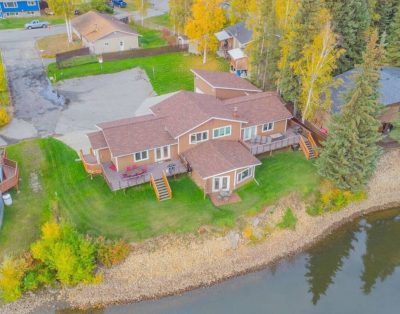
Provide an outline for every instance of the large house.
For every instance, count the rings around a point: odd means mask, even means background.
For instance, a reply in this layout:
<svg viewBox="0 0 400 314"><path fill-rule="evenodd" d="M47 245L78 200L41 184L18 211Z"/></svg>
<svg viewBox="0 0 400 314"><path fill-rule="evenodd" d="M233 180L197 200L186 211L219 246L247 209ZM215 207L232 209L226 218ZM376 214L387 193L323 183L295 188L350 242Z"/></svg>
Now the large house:
<svg viewBox="0 0 400 314"><path fill-rule="evenodd" d="M385 126L400 118L400 68L392 67L382 67L380 74L380 81L379 85L380 101L383 106L383 109L379 118L383 126ZM332 96L332 113L339 113L345 102L344 98L346 94L354 85L354 78L357 73L357 69L353 69L339 75L334 78L335 86L331 88ZM320 125L327 129L329 117L323 117ZM335 82L339 82L339 85Z"/></svg>
<svg viewBox="0 0 400 314"><path fill-rule="evenodd" d="M219 32L214 34L219 42L219 49L217 53L222 57L224 57L230 60L230 70L239 76L246 77L248 72L248 58L245 52L245 48L252 40L252 31L247 28L244 22L241 22L226 28Z"/></svg>
<svg viewBox="0 0 400 314"><path fill-rule="evenodd" d="M157 103L150 107L150 114L98 124L98 130L88 134L92 149L89 155L80 154L86 169L91 174L102 173L112 191L147 182L152 182L157 197L161 200L170 198L172 193L166 176L189 172L194 182L204 191L205 195L223 191L229 193L254 178L256 167L261 164L255 155L298 144L301 136L290 127L291 114L276 92L259 92L227 99L219 99L212 95L184 91L180 91Z"/></svg>
<svg viewBox="0 0 400 314"><path fill-rule="evenodd" d="M97 54L129 50L139 48L139 34L132 30L130 26L120 21L114 17L93 11L91 11L77 17L72 20L72 28L74 33L81 39L84 46L89 48L92 53Z"/></svg>
<svg viewBox="0 0 400 314"><path fill-rule="evenodd" d="M39 2L41 2L37 0L29 1L21 1L17 0L13 1L4 0L0 0L0 19L3 18L19 17L40 16L40 7Z"/></svg>

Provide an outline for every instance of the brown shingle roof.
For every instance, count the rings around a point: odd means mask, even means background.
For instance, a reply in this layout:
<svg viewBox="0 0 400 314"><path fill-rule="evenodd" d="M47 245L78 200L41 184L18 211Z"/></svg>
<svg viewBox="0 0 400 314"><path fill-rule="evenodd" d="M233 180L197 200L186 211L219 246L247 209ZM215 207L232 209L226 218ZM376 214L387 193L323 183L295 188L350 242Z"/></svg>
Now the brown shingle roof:
<svg viewBox="0 0 400 314"><path fill-rule="evenodd" d="M95 131L97 132L88 133L87 135L91 144L91 146L93 149L97 149L104 148L108 147L108 146L103 135L103 132L99 131Z"/></svg>
<svg viewBox="0 0 400 314"><path fill-rule="evenodd" d="M245 79L241 78L234 74L227 72L221 72L202 70L193 69L192 72L197 76L214 88L229 89L241 90L246 91L260 92L262 91L253 85Z"/></svg>
<svg viewBox="0 0 400 314"><path fill-rule="evenodd" d="M102 130L105 139L111 152L114 157L131 154L135 152L151 149L157 147L177 143L164 128L164 118L156 117L152 115L147 115L145 116L137 117L119 120L107 123L102 123L98 125Z"/></svg>
<svg viewBox="0 0 400 314"><path fill-rule="evenodd" d="M72 24L73 28L89 41L92 42L102 38L113 32L121 32L132 35L139 36L136 32L132 30L130 26L122 22L111 16L103 14L94 11L90 11L77 17L72 20Z"/></svg>
<svg viewBox="0 0 400 314"><path fill-rule="evenodd" d="M261 162L250 153L248 149L243 146L240 142L225 140L209 140L209 141L199 144L184 153L185 157L191 166L202 178L206 178L231 171L237 169L261 164Z"/></svg>
<svg viewBox="0 0 400 314"><path fill-rule="evenodd" d="M224 100L223 102L228 111L233 111L237 108L237 113L238 119L246 120L248 123L246 126L258 125L267 122L279 121L292 118L292 114L288 110L285 105L276 92L265 92Z"/></svg>
<svg viewBox="0 0 400 314"><path fill-rule="evenodd" d="M182 91L155 105L150 108L155 115L159 117L165 117L165 124L166 128L174 138L179 136L198 126L212 118L216 118L237 121L243 121L243 119L238 119L233 117L233 112L226 109L221 101L213 96L186 91Z"/></svg>

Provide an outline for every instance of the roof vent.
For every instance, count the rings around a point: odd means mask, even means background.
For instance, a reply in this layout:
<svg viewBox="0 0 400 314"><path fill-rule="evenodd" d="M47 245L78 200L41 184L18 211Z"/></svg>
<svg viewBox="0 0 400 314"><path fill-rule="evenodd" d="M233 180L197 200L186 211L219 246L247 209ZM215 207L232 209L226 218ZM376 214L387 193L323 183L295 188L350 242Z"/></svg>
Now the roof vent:
<svg viewBox="0 0 400 314"><path fill-rule="evenodd" d="M238 107L235 106L233 109L233 117L236 118L238 117Z"/></svg>

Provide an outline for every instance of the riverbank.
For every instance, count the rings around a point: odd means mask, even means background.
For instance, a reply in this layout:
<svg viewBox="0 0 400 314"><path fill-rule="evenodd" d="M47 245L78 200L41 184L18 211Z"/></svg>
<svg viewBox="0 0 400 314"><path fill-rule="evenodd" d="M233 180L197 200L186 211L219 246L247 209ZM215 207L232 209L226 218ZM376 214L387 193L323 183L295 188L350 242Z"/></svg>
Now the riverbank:
<svg viewBox="0 0 400 314"><path fill-rule="evenodd" d="M179 293L198 287L211 285L225 279L264 267L283 258L297 253L309 247L343 224L355 218L372 212L396 207L400 207L400 195L399 191L400 181L400 149L385 154L381 159L376 172L370 183L367 200L352 205L338 212L312 217L306 214L304 205L298 204L293 208L298 219L295 231L285 230L272 232L266 240L239 245L237 249L232 249L232 241L226 236L219 236L206 233L200 236L167 237L144 242L134 247L131 254L124 263L104 273L105 281L98 285L84 286L45 293L25 298L15 303L6 305L0 308L0 313L27 313L44 309L57 302L73 307L83 307L98 306L116 303L127 303Z"/></svg>

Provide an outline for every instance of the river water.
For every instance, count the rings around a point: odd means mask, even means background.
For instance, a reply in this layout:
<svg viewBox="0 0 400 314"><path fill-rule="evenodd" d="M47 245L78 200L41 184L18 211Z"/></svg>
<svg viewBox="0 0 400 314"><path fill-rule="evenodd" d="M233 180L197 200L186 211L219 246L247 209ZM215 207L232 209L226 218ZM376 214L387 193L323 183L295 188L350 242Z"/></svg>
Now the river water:
<svg viewBox="0 0 400 314"><path fill-rule="evenodd" d="M208 288L198 289L179 296L168 297L154 301L147 301L135 304L114 306L105 309L86 311L65 310L56 312L60 314L74 314L81 313L106 314L129 313L152 314L170 313L181 314L217 313L226 314L242 313L249 314L255 313L304 314L320 313L327 314L350 314L400 313L400 208L368 216L346 225L305 253L281 262L277 266L229 280Z"/></svg>

